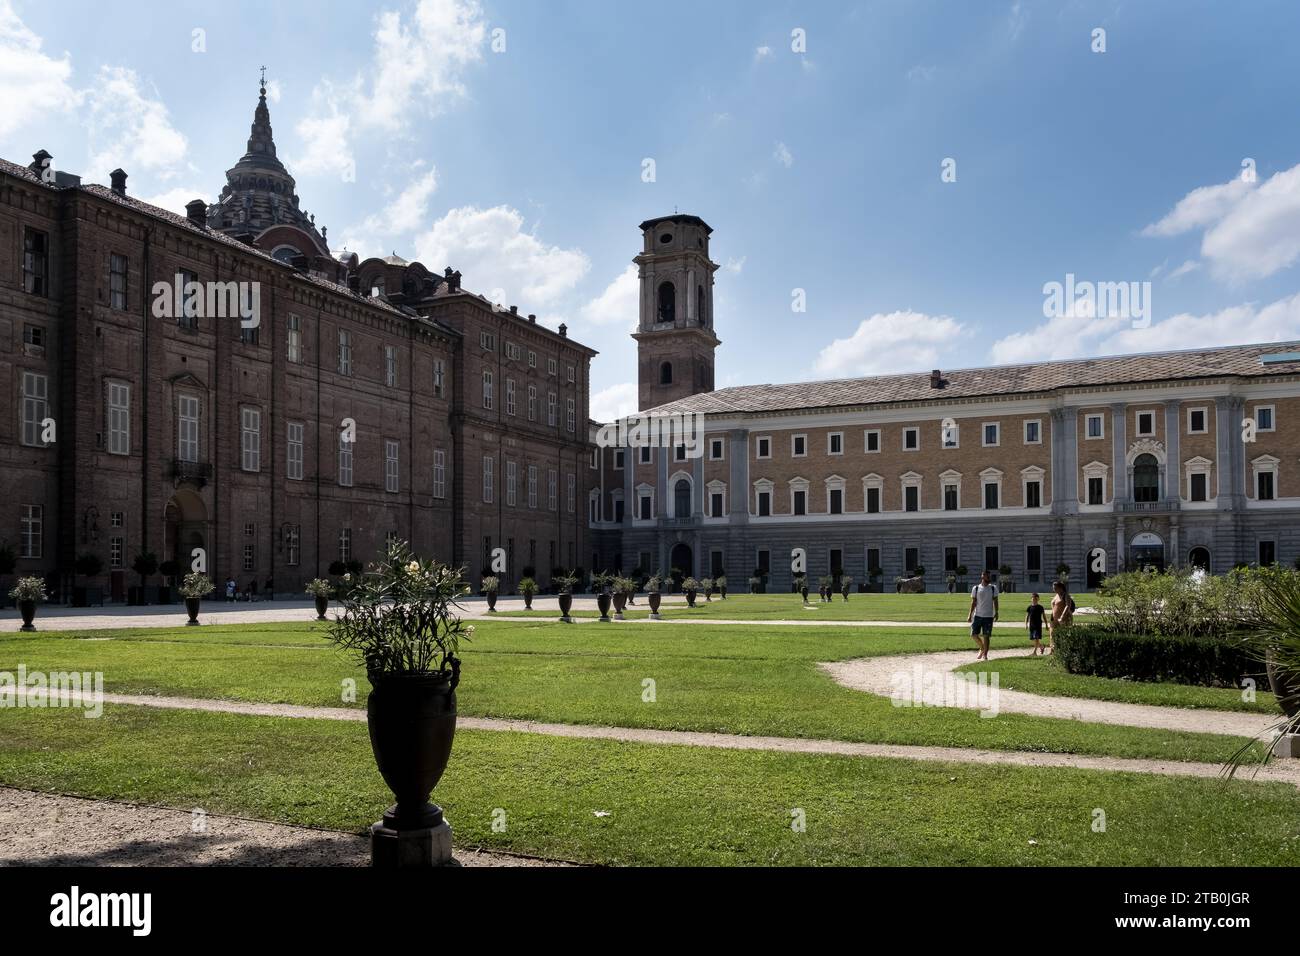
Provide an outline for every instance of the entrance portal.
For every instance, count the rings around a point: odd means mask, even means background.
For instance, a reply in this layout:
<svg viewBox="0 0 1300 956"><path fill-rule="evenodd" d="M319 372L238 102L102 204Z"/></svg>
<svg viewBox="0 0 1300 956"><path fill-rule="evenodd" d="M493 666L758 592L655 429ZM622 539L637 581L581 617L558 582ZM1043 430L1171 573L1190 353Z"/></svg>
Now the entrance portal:
<svg viewBox="0 0 1300 956"><path fill-rule="evenodd" d="M686 543L676 543L670 553L670 564L671 574L679 588L681 582L685 577L694 575L693 551Z"/></svg>
<svg viewBox="0 0 1300 956"><path fill-rule="evenodd" d="M1142 570L1153 569L1157 571L1163 571L1165 566L1164 543L1160 536L1150 532L1143 532L1133 538L1130 545L1130 569L1135 570Z"/></svg>
<svg viewBox="0 0 1300 956"><path fill-rule="evenodd" d="M1086 581L1087 591L1094 591L1101 585L1106 575L1106 551L1101 548L1094 548L1087 554Z"/></svg>
<svg viewBox="0 0 1300 956"><path fill-rule="evenodd" d="M180 569L179 579L192 570L194 549L206 549L207 518L206 507L201 497L192 490L183 488L177 490L166 506L164 517L164 560L169 558L177 562ZM207 555L207 574L215 580L219 577L211 564L211 556Z"/></svg>

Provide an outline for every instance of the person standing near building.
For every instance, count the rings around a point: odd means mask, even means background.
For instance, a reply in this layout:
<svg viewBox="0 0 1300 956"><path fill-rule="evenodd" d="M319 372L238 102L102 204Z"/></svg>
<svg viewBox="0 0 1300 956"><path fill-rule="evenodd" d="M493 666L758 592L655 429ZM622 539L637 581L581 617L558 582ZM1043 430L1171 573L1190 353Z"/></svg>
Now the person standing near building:
<svg viewBox="0 0 1300 956"><path fill-rule="evenodd" d="M998 616L998 596L997 587L991 583L989 572L986 570L981 573L980 582L971 590L971 603L967 621L971 624L971 636L976 642L980 650L977 660L987 660L993 624Z"/></svg>
<svg viewBox="0 0 1300 956"><path fill-rule="evenodd" d="M229 577L225 586L226 596L227 602L234 602L236 598L237 585L233 577Z"/></svg>

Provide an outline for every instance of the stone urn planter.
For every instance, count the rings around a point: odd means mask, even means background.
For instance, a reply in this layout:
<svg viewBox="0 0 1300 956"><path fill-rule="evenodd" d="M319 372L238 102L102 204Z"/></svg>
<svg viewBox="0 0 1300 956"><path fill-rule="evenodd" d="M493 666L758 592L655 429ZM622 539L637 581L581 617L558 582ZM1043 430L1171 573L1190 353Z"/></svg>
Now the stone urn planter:
<svg viewBox="0 0 1300 956"><path fill-rule="evenodd" d="M1287 717L1295 717L1300 711L1300 675L1283 671L1276 663L1273 652L1269 651L1266 655L1266 669L1271 688L1281 709Z"/></svg>
<svg viewBox="0 0 1300 956"><path fill-rule="evenodd" d="M315 607L317 614L317 621L326 621L326 614L329 604L329 598L323 595L316 595L314 599Z"/></svg>
<svg viewBox="0 0 1300 956"><path fill-rule="evenodd" d="M429 795L445 771L451 752L456 723L456 687L459 681L459 667L457 661L451 672L429 673L372 673L368 675L372 688L367 703L367 719L372 749L379 771L397 801L383 814L382 827L394 831L434 829L444 824L442 810L429 801Z"/></svg>
<svg viewBox="0 0 1300 956"><path fill-rule="evenodd" d="M841 593L844 601L847 602L849 595L851 586L848 584L844 584L841 589Z"/></svg>
<svg viewBox="0 0 1300 956"><path fill-rule="evenodd" d="M532 610L532 605L533 595L531 592L523 595L525 603L525 610Z"/></svg>
<svg viewBox="0 0 1300 956"><path fill-rule="evenodd" d="M697 595L696 591L692 589L685 592L688 607L693 608L697 605L695 605Z"/></svg>
<svg viewBox="0 0 1300 956"><path fill-rule="evenodd" d="M560 620L569 623L573 622L570 613L573 602L573 596L571 591L566 589L560 592L558 599L561 612L561 616Z"/></svg>
<svg viewBox="0 0 1300 956"><path fill-rule="evenodd" d="M487 600L489 613L495 613L498 595L496 591L491 591L486 594L486 598Z"/></svg>
<svg viewBox="0 0 1300 956"><path fill-rule="evenodd" d="M806 585L800 586L799 592L802 598L804 604L808 604L808 589Z"/></svg>
<svg viewBox="0 0 1300 956"><path fill-rule="evenodd" d="M612 601L611 595L607 592L603 591L597 595L597 602L600 613L600 621L606 623L610 622L609 612Z"/></svg>
<svg viewBox="0 0 1300 956"><path fill-rule="evenodd" d="M33 623L36 612L36 602L32 600L18 600L18 607L23 623L20 630L24 632L32 632L36 630Z"/></svg>
<svg viewBox="0 0 1300 956"><path fill-rule="evenodd" d="M661 593L657 591L648 592L648 601L650 609L650 614L649 616L651 620L660 620L659 608L661 603Z"/></svg>
<svg viewBox="0 0 1300 956"><path fill-rule="evenodd" d="M720 597L724 601L727 597L727 586L724 584L719 587L719 591Z"/></svg>
<svg viewBox="0 0 1300 956"><path fill-rule="evenodd" d="M186 626L199 626L198 616L201 605L201 598L186 597L184 601L185 608L188 616Z"/></svg>
<svg viewBox="0 0 1300 956"><path fill-rule="evenodd" d="M613 595L613 604L615 611L615 620L621 621L625 619L623 613L627 603L627 594L623 592L618 592Z"/></svg>

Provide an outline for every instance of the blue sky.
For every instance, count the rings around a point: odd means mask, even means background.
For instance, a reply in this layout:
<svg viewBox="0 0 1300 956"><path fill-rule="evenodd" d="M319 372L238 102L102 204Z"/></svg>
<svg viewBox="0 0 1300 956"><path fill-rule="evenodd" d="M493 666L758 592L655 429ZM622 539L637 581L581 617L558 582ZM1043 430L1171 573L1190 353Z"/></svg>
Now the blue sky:
<svg viewBox="0 0 1300 956"><path fill-rule="evenodd" d="M714 227L719 386L1300 338L1300 58L1294 53L1300 10L1294 3L1034 2L789 3L434 0L324 6L287 1L145 4L0 2L0 156L21 162L43 146L61 168L103 182L121 164L133 194L181 211L189 198L214 199L248 137L260 66L267 65L277 146L332 245L461 269L466 286L558 325L603 353L593 363L593 413L627 412L634 395L635 254L640 220L678 210L702 216ZM1101 310L1065 318L1044 316L1045 283L1076 281L1151 283L1148 320ZM806 312L792 312L794 289L804 290ZM644 159L655 160L655 182L642 181ZM944 160L955 160L955 182L940 178ZM791 49L794 30L806 37L804 52Z"/></svg>

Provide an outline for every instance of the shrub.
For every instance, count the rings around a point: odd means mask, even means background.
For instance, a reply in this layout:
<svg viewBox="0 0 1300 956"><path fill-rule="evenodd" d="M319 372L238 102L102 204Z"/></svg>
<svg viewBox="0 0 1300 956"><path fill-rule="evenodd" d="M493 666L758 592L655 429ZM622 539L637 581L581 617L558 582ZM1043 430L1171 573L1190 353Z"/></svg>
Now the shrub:
<svg viewBox="0 0 1300 956"><path fill-rule="evenodd" d="M518 588L520 594L526 596L536 594L538 587L537 583L532 576L526 576L519 581Z"/></svg>
<svg viewBox="0 0 1300 956"><path fill-rule="evenodd" d="M498 593L500 584L499 578L489 574L481 579L480 590L485 594Z"/></svg>
<svg viewBox="0 0 1300 956"><path fill-rule="evenodd" d="M662 586L663 578L661 574L654 574L647 579L644 586L647 593L656 593L660 592Z"/></svg>
<svg viewBox="0 0 1300 956"><path fill-rule="evenodd" d="M1264 579L1258 571L1245 571L1219 577L1196 576L1186 571L1153 572L1137 571L1109 575L1097 595L1098 626L1103 630L1115 633L1167 636L1207 636L1224 637L1241 630Z"/></svg>
<svg viewBox="0 0 1300 956"><path fill-rule="evenodd" d="M331 583L320 578L316 578L307 583L304 591L314 597L323 597L327 598L331 597L334 589Z"/></svg>
<svg viewBox="0 0 1300 956"><path fill-rule="evenodd" d="M17 601L30 601L37 602L46 600L47 596L44 590L44 583L42 579L34 576L25 576L18 579L14 586L9 592L9 597Z"/></svg>
<svg viewBox="0 0 1300 956"><path fill-rule="evenodd" d="M1118 633L1090 625L1082 625L1059 630L1054 640L1054 654L1069 673L1147 682L1167 682L1216 687L1240 687L1243 676L1255 676L1266 687L1266 678L1259 677L1263 669L1240 639L1200 635L1165 635Z"/></svg>
<svg viewBox="0 0 1300 956"><path fill-rule="evenodd" d="M700 590L700 582L693 577L686 577L682 583L682 588L683 592L698 591Z"/></svg>
<svg viewBox="0 0 1300 956"><path fill-rule="evenodd" d="M206 574L199 572L191 572L186 574L179 589L181 596L186 599L202 599L213 591L213 582Z"/></svg>

